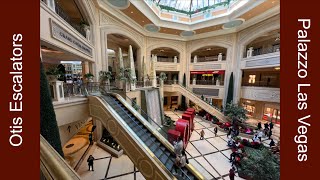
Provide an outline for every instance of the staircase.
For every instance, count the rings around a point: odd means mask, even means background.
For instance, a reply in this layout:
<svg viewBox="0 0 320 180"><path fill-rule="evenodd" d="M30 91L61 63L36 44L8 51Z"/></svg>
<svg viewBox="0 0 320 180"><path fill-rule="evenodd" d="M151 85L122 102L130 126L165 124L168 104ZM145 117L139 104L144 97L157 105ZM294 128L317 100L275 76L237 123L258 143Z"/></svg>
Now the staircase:
<svg viewBox="0 0 320 180"><path fill-rule="evenodd" d="M136 111L123 99L118 95L113 94L109 94L104 96L100 96L100 102L105 102L99 105L103 106L105 105L113 109L107 112L116 119L121 116L121 120L125 123L124 127L128 129L128 131L134 133L139 140L139 142L143 142L143 146L138 144L134 146L138 146L146 152L143 156L148 156L148 154L153 157L155 161L151 160L148 164L153 161L154 166L160 169L159 173L164 173L166 178L171 177L168 179L185 179L189 180L200 179L204 179L191 165L187 165L179 170L180 176L173 176L174 168L175 157L172 145L155 130L153 126L152 126ZM139 158L136 154L129 150L128 144L130 144L129 140L125 140L119 136L113 135L117 142L122 146L126 153L132 160L133 162L147 179L162 179L164 178L150 177L149 173L144 172L145 166L141 167L141 163L137 162L135 159ZM98 113L94 110L90 110L93 116L97 116ZM93 101L88 100L90 105L92 101L95 107L98 104ZM132 135L128 134L127 138L132 138ZM103 119L108 117L102 117L100 115L99 119ZM110 128L109 126L104 124L107 129ZM110 129L111 135L114 130ZM138 153L142 153L141 149ZM161 170L162 167L165 170Z"/></svg>
<svg viewBox="0 0 320 180"><path fill-rule="evenodd" d="M221 112L217 109L213 107L206 102L200 98L190 90L189 90L183 86L179 84L174 84L172 85L175 90L176 91L180 92L182 95L186 97L199 106L204 110L210 114L217 117L220 121L226 122L227 120L223 113Z"/></svg>

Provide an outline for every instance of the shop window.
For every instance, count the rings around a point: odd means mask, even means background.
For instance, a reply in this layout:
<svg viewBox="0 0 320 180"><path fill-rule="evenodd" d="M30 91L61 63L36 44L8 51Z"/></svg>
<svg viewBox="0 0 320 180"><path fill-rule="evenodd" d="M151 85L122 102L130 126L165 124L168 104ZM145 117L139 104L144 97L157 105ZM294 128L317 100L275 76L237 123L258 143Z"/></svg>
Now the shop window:
<svg viewBox="0 0 320 180"><path fill-rule="evenodd" d="M256 83L255 82L256 75L249 75L249 79L248 83L252 84Z"/></svg>

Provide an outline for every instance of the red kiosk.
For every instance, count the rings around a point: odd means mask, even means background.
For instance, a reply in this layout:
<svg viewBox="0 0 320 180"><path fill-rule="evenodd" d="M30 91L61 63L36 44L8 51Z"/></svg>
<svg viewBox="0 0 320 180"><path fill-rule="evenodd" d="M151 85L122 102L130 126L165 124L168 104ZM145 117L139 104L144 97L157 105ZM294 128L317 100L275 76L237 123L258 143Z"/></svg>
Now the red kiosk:
<svg viewBox="0 0 320 180"><path fill-rule="evenodd" d="M192 115L186 114L182 114L182 119L187 120L189 123L190 130L190 134L191 134L194 128L194 124L193 120Z"/></svg>
<svg viewBox="0 0 320 180"><path fill-rule="evenodd" d="M182 135L181 134L180 132L173 129L169 129L168 132L168 140L172 145L174 141L177 141L178 137Z"/></svg>
<svg viewBox="0 0 320 180"><path fill-rule="evenodd" d="M180 132L181 134L182 139L184 143L184 148L186 148L188 141L190 137L190 132L189 121L182 119L178 119L178 121L176 121L176 126L175 130Z"/></svg>

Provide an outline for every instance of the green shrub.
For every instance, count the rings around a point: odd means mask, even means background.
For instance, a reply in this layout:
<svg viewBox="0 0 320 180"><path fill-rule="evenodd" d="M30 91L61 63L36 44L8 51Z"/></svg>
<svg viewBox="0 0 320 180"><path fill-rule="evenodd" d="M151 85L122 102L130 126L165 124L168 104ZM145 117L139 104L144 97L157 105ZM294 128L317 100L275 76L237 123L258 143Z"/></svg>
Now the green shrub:
<svg viewBox="0 0 320 180"><path fill-rule="evenodd" d="M247 157L243 158L241 161L241 167L238 168L239 174L243 175L252 179L267 180L276 180L280 179L280 164L278 158L272 154L268 148L264 146L262 146L258 149L251 148L249 147L245 147L245 152L247 153Z"/></svg>

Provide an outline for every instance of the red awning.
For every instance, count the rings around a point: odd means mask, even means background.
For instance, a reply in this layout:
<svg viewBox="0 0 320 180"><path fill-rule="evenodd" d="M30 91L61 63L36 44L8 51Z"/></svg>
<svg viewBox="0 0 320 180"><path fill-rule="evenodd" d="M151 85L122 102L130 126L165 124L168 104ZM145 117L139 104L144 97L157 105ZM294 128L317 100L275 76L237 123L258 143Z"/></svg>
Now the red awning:
<svg viewBox="0 0 320 180"><path fill-rule="evenodd" d="M189 73L194 74L224 74L225 72L225 70L218 70L216 71L192 71Z"/></svg>

